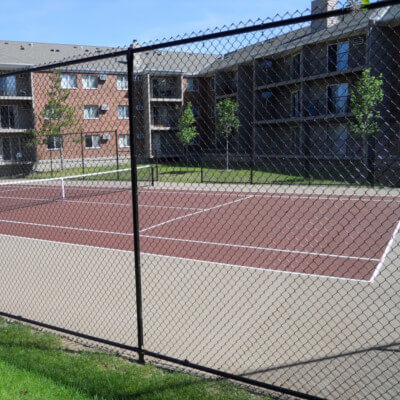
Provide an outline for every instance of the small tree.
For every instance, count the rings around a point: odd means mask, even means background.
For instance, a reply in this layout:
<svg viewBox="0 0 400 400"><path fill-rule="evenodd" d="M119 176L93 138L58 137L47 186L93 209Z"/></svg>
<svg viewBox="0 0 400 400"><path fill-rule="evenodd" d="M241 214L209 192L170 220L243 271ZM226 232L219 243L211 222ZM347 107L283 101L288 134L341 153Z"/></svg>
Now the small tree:
<svg viewBox="0 0 400 400"><path fill-rule="evenodd" d="M351 121L350 127L352 132L363 137L367 137L376 133L379 126L378 122L380 118L380 112L377 108L378 104L383 100L384 94L382 88L383 83L381 74L377 77L371 75L370 69L366 69L362 74L360 79L355 84L350 96L350 104L351 110L355 117L355 119Z"/></svg>
<svg viewBox="0 0 400 400"><path fill-rule="evenodd" d="M38 116L38 120L37 123L38 129L27 132L34 135L33 142L35 144L41 143L48 144L50 140L54 140L56 138L60 137L60 150L61 170L65 169L64 168L63 140L61 135L72 131L76 132L82 130L79 120L76 115L75 108L67 103L67 100L70 94L68 90L61 87L61 77L59 72L54 72L50 77L50 86L47 95L48 100L43 109Z"/></svg>
<svg viewBox="0 0 400 400"><path fill-rule="evenodd" d="M374 183L373 170L374 158L375 136L379 129L380 112L377 108L384 98L384 93L382 88L383 82L381 73L378 77L371 75L371 70L367 69L362 74L360 78L355 84L350 96L350 108L355 117L350 122L350 128L353 134L361 136L364 144L368 173L368 181L372 186Z"/></svg>
<svg viewBox="0 0 400 400"><path fill-rule="evenodd" d="M185 149L185 154L187 159L188 147L192 142L199 134L196 127L196 120L193 111L191 102L188 102L186 107L178 121L178 130L177 135L179 139L183 145Z"/></svg>
<svg viewBox="0 0 400 400"><path fill-rule="evenodd" d="M229 141L232 137L236 135L239 128L240 124L238 116L238 105L236 101L229 99L225 99L218 102L216 106L216 133L221 136L225 136L226 150L226 170L230 169L229 168Z"/></svg>

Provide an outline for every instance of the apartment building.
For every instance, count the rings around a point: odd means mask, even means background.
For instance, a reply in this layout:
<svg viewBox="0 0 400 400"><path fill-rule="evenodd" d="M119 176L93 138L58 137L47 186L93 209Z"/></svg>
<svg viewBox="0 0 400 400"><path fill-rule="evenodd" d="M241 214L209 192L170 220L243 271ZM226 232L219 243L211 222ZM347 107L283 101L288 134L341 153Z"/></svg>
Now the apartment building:
<svg viewBox="0 0 400 400"><path fill-rule="evenodd" d="M215 132L215 110L217 102L227 98L235 100L238 104L240 126L238 134L231 140L231 151L242 156L255 156L264 160L279 157L292 160L308 158L335 160L356 160L365 156L365 138L352 134L348 124L354 117L348 104L352 86L368 67L375 76L382 74L384 98L380 105L381 123L376 149L379 160L395 159L400 155L399 96L399 64L400 10L398 5L364 12L354 13L342 17L316 20L301 27L225 54L190 53L171 51L152 51L135 54L135 85L134 90L135 138L139 154L147 158L177 158L184 151L176 136L177 121L187 103L191 101L200 134L190 148L201 155L223 151L224 139ZM80 116L85 138L85 158L114 157L116 147L128 148L127 91L126 64L123 59L111 59L83 65L77 65L60 71L63 87L71 91L68 100ZM32 73L2 79L0 85L1 128L0 161L5 164L22 160L48 160L61 146L60 141L39 145L34 154L28 149L24 149L24 133L38 122L33 117L43 109L49 84L49 76L44 73ZM4 70L81 55L101 53L110 49L81 46L10 42L0 42L0 68ZM333 0L313 0L312 13L324 12L335 8L338 4ZM71 158L78 158L83 146L77 146L69 152Z"/></svg>
<svg viewBox="0 0 400 400"><path fill-rule="evenodd" d="M0 99L1 115L0 143L1 165L8 166L34 163L36 169L47 168L51 164L60 163L73 165L80 158L107 163L107 159L114 160L117 152L121 158L129 158L128 82L125 57L119 57L60 68L56 71L35 72L7 77L0 79L2 91ZM138 54L135 58L134 100L135 120L135 137L138 154L146 158L179 157L182 153L182 146L176 137L177 121L186 103L190 101L197 118L205 107L200 92L202 88L202 79L197 77L198 71L217 57L213 55L156 51ZM99 54L111 50L101 47L12 42L0 42L0 73L30 65L57 61L67 58L77 58L76 51L85 55ZM68 92L66 103L74 108L76 123L64 135L52 137L33 146L29 130L40 130L46 105L49 99L54 72L60 74L60 87Z"/></svg>
<svg viewBox="0 0 400 400"><path fill-rule="evenodd" d="M352 134L349 124L354 117L351 111L349 99L352 87L366 69L370 69L373 76L382 76L384 99L378 106L381 116L380 129L376 143L377 162L387 163L388 159L395 159L400 155L399 94L399 66L400 10L397 5L367 12L353 13L345 16L312 21L309 25L246 47L225 55L204 69L201 73L216 78L216 101L226 98L231 98L238 102L240 125L239 131L232 143L233 152L251 155L265 164L279 158L287 160L293 165L295 160L314 159L335 161L358 160L366 156L365 138ZM336 1L316 0L312 2L312 13L324 12L335 9L337 5ZM221 139L215 136L216 146L222 149Z"/></svg>

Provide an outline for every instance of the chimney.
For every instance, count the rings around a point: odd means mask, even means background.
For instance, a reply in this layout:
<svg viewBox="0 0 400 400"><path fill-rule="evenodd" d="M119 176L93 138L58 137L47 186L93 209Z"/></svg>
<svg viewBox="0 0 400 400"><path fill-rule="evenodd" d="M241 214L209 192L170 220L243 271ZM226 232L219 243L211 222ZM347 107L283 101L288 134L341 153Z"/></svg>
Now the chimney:
<svg viewBox="0 0 400 400"><path fill-rule="evenodd" d="M337 10L338 0L313 0L311 4L311 14L317 14L335 10ZM339 22L339 17L331 17L329 18L324 18L318 19L311 21L311 31L312 33L331 27Z"/></svg>

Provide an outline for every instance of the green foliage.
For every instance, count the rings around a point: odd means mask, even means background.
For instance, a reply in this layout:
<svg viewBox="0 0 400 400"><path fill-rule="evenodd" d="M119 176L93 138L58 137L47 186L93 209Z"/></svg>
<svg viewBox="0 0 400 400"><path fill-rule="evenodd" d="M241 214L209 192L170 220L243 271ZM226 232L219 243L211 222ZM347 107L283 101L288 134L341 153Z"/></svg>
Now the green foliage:
<svg viewBox="0 0 400 400"><path fill-rule="evenodd" d="M346 7L351 8L355 11L363 10L367 10L366 7L367 6L371 3L370 2L369 0L348 0L346 4L345 3Z"/></svg>
<svg viewBox="0 0 400 400"><path fill-rule="evenodd" d="M217 119L216 124L216 130L217 134L227 137L234 136L237 132L240 125L238 115L238 105L236 101L229 99L225 99L218 102L216 106L216 115Z"/></svg>
<svg viewBox="0 0 400 400"><path fill-rule="evenodd" d="M188 102L186 107L183 113L178 122L178 130L177 135L179 139L185 148L197 137L199 133L197 132L196 125L196 120L194 116L191 102Z"/></svg>
<svg viewBox="0 0 400 400"><path fill-rule="evenodd" d="M82 129L75 112L75 108L66 103L70 94L69 90L61 88L61 77L59 72L55 72L50 77L51 84L47 93L48 100L43 109L38 116L38 129L29 131L28 134L33 134L34 138L33 140L37 143L40 138L43 138L45 143L49 137L57 136L64 133L73 132L77 132Z"/></svg>
<svg viewBox="0 0 400 400"><path fill-rule="evenodd" d="M371 70L367 69L362 74L360 79L355 84L350 96L350 104L351 110L355 117L355 119L351 121L350 126L351 131L355 134L367 137L376 133L379 128L378 122L380 118L380 111L376 109L380 102L382 102L384 95L382 88L383 83L382 79L382 75L376 76L371 75Z"/></svg>

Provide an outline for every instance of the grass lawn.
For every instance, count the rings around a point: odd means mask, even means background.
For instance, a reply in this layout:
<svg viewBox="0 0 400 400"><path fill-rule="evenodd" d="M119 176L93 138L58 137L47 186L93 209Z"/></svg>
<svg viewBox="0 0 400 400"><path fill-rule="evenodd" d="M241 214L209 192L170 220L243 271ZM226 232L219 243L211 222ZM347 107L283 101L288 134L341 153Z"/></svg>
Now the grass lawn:
<svg viewBox="0 0 400 400"><path fill-rule="evenodd" d="M209 167L197 167L178 165L159 164L154 166L154 180L161 182L211 183L251 183L251 170L247 168L239 168L227 170ZM323 173L314 170L314 175L310 180L300 175L299 172L294 171L283 173L255 169L253 172L253 184L291 184L302 185L307 184L320 185L324 184L331 185L349 185L353 184L359 186L348 171L331 171L324 169ZM36 172L26 177L27 179L36 178L45 178L78 175L83 173L82 167L77 167L54 171L52 176L50 171L40 172ZM91 179L130 180L130 175L127 171L119 174L112 174L105 176L92 177ZM116 166L113 165L109 166L95 166L85 167L85 174L97 172L103 172L116 170ZM138 180L150 180L150 172L148 169L142 170L138 169ZM347 178L337 179L328 178L331 176L336 176L341 172L344 176L349 175ZM125 169L131 166L128 164L122 164L119 169Z"/></svg>
<svg viewBox="0 0 400 400"><path fill-rule="evenodd" d="M144 366L129 362L119 357L99 352L82 350L74 351L66 349L67 345L58 336L39 332L18 324L9 324L0 318L0 399L5 400L25 399L30 400L61 400L65 399L82 400L140 399L147 400L201 400L205 399L228 400L272 399L268 397L260 397L222 380L205 380L185 373L169 371L149 365Z"/></svg>

